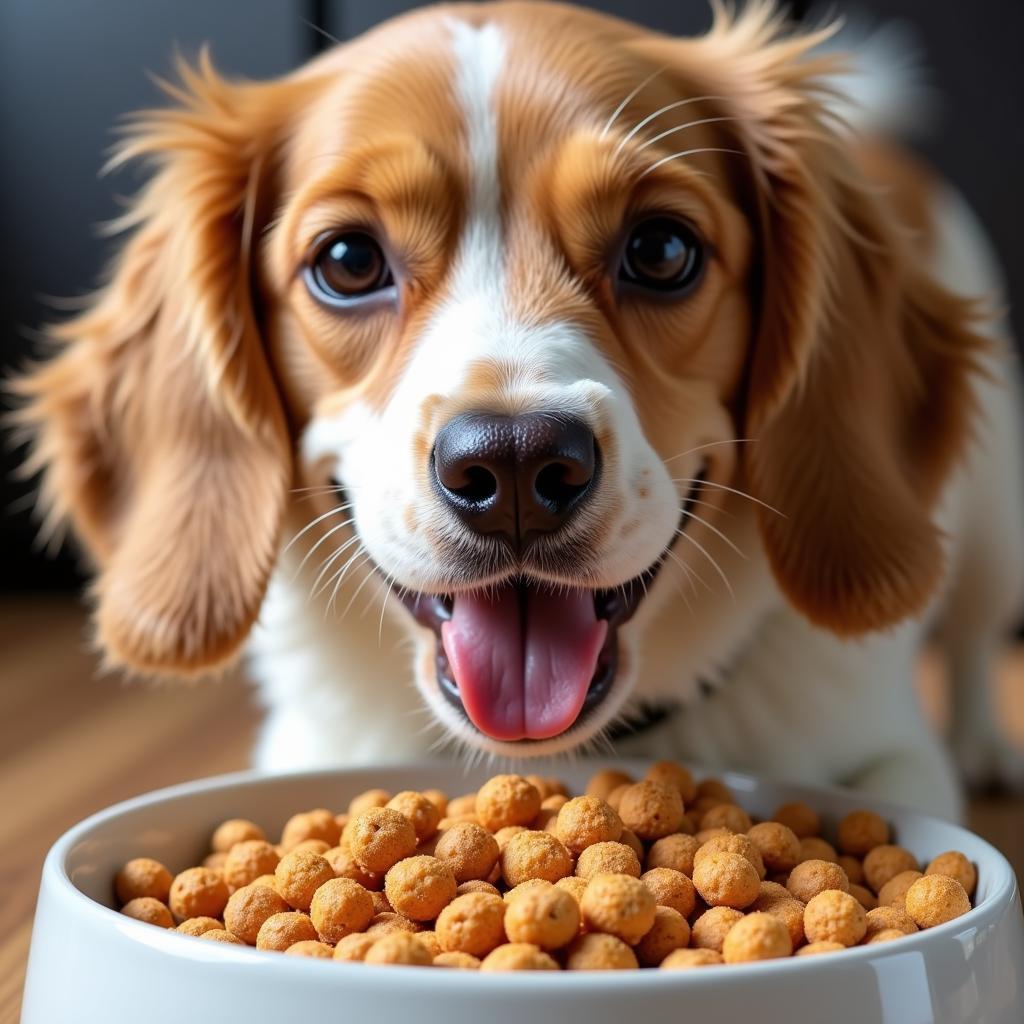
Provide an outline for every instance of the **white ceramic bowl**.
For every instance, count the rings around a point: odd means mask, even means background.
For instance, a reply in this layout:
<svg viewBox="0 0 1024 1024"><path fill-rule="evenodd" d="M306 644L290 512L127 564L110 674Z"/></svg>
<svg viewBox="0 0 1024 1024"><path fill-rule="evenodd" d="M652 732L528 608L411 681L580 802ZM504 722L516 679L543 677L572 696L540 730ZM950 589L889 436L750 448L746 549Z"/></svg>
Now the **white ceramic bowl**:
<svg viewBox="0 0 1024 1024"><path fill-rule="evenodd" d="M394 767L271 776L244 772L154 792L103 811L70 830L51 849L44 866L23 1007L22 1024L203 1024L256 1024L305 1021L381 1024L534 1024L540 1022L595 1024L682 1020L849 1024L923 1024L927 1022L1017 1024L1024 1020L1024 926L1015 876L1006 860L989 844L959 827L894 808L874 805L894 826L897 839L924 861L947 849L961 849L979 868L976 908L962 918L902 940L825 956L683 972L527 973L503 975L316 961L205 942L127 919L111 908L111 879L118 866L131 857L150 854L176 869L198 862L213 827L227 817L247 817L275 833L289 814L312 806L344 807L351 796L368 788L442 788L454 795L472 789L484 776L452 765ZM743 806L762 816L784 801L802 799L814 806L831 829L842 814L867 802L859 795L763 782L745 775L723 775ZM580 790L595 763L550 769Z"/></svg>

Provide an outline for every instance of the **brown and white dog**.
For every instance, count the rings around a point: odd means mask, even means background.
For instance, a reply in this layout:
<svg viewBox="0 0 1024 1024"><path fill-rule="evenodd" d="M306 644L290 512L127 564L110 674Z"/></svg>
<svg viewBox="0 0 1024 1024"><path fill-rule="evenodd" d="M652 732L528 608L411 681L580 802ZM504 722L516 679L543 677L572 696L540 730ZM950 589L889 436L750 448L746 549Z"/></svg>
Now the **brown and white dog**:
<svg viewBox="0 0 1024 1024"><path fill-rule="evenodd" d="M952 659L955 743L973 775L1017 770L986 709L989 661L1021 597L1024 563L1018 419L1003 327L974 301L998 293L998 276L985 241L961 201L904 154L839 118L881 126L900 101L889 93L870 111L851 107L858 81L816 48L830 33L792 37L770 6L755 2L737 17L719 10L706 37L677 40L574 7L539 2L429 8L396 20L272 83L227 83L206 62L184 72L176 108L142 114L118 159L149 159L157 171L123 224L133 232L93 307L56 331L64 351L21 381L51 523L69 517L97 566L94 625L107 662L139 673L192 676L220 668L247 648L269 712L256 760L273 768L422 756L439 737L503 758L550 754L593 745L639 702L661 706L661 722L619 747L815 781L838 780L943 813L956 813L959 792L950 762L919 714L910 679L925 630L939 629Z"/></svg>

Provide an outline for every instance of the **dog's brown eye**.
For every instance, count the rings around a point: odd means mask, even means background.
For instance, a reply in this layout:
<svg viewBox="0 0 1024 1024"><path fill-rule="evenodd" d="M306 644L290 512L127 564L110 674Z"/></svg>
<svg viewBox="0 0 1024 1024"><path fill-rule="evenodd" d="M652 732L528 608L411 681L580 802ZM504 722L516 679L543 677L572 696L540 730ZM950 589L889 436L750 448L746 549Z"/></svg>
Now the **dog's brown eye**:
<svg viewBox="0 0 1024 1024"><path fill-rule="evenodd" d="M372 236L363 232L349 232L331 236L319 246L310 265L307 281L316 298L335 304L342 304L376 293L393 285L393 278L386 258L380 246Z"/></svg>
<svg viewBox="0 0 1024 1024"><path fill-rule="evenodd" d="M702 243L694 231L682 221L665 216L648 219L635 226L628 237L619 269L619 280L638 287L665 293L677 293L687 290L699 279L704 263L704 253Z"/></svg>

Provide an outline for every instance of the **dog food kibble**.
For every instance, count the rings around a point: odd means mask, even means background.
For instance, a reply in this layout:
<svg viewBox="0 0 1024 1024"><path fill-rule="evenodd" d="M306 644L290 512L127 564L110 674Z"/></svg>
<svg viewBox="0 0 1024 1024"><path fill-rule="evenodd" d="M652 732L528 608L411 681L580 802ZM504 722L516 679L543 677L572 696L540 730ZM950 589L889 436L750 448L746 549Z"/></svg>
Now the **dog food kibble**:
<svg viewBox="0 0 1024 1024"><path fill-rule="evenodd" d="M756 900L760 891L760 879L753 865L744 857L736 853L722 851L712 853L701 859L695 861L692 881L701 898L711 907L722 906L738 909L746 908Z"/></svg>
<svg viewBox="0 0 1024 1024"><path fill-rule="evenodd" d="M905 911L920 928L929 928L947 922L968 912L972 908L965 889L956 879L943 874L932 874L923 876L912 883L905 894Z"/></svg>
<svg viewBox="0 0 1024 1024"><path fill-rule="evenodd" d="M730 929L723 942L722 955L726 963L740 963L787 957L792 954L792 944L789 931L781 920L765 912L755 912L745 916Z"/></svg>
<svg viewBox="0 0 1024 1024"><path fill-rule="evenodd" d="M790 894L805 904L819 893L831 889L837 889L849 892L849 882L841 867L828 861L813 859L798 864L790 873L787 884Z"/></svg>
<svg viewBox="0 0 1024 1024"><path fill-rule="evenodd" d="M274 914L267 918L260 927L257 936L256 945L257 949L282 952L298 941L319 939L315 928L308 915L295 911L287 911Z"/></svg>
<svg viewBox="0 0 1024 1024"><path fill-rule="evenodd" d="M227 886L220 873L205 867L188 868L176 876L171 885L169 893L169 906L172 913L179 919L201 916L220 917L225 907L229 895Z"/></svg>
<svg viewBox="0 0 1024 1024"><path fill-rule="evenodd" d="M297 811L283 823L279 842L269 841L260 826L242 817L226 820L214 830L209 850L179 872L144 855L126 862L111 881L116 904L126 916L206 941L318 959L483 971L687 969L784 957L815 955L897 940L968 913L978 880L975 866L959 851L947 851L923 865L877 813L860 809L843 817L835 834L823 833L817 811L803 803L783 804L769 820L753 820L719 779L696 781L686 767L658 761L639 782L619 771L598 772L579 796L550 776L495 775L475 792L453 797L439 790L366 790L341 807Z"/></svg>
<svg viewBox="0 0 1024 1024"><path fill-rule="evenodd" d="M504 927L510 942L531 943L546 951L552 951L568 945L578 934L580 925L580 910L576 899L565 890L553 885L548 888L537 888L524 893L509 903L504 916Z"/></svg>
<svg viewBox="0 0 1024 1024"><path fill-rule="evenodd" d="M444 861L432 856L419 855L404 859L393 866L387 873L385 880L385 893L395 911L414 921L433 921L456 896L457 883L451 869Z"/></svg>
<svg viewBox="0 0 1024 1024"><path fill-rule="evenodd" d="M973 895L977 881L977 870L965 855L957 851L949 851L938 856L929 863L925 870L925 875L944 875L957 880L961 885L969 897Z"/></svg>
<svg viewBox="0 0 1024 1024"><path fill-rule="evenodd" d="M501 852L500 859L502 877L508 886L513 887L531 879L544 879L552 883L572 873L572 858L568 851L558 839L548 833L539 831L525 831L512 837Z"/></svg>
<svg viewBox="0 0 1024 1024"><path fill-rule="evenodd" d="M804 931L809 942L823 941L838 942L847 947L858 944L867 932L866 912L853 895L839 890L826 890L812 897L804 909Z"/></svg>
<svg viewBox="0 0 1024 1024"><path fill-rule="evenodd" d="M678 789L666 783L653 781L642 781L627 788L622 795L618 807L618 813L624 827L634 832L641 841L652 841L677 832L683 819L684 805Z"/></svg>
<svg viewBox="0 0 1024 1024"><path fill-rule="evenodd" d="M489 875L498 859L500 851L496 838L479 824L468 822L459 822L446 829L435 846L434 855L448 865L458 883L474 880L483 880Z"/></svg>
<svg viewBox="0 0 1024 1024"><path fill-rule="evenodd" d="M293 850L282 858L275 870L275 886L278 892L293 909L304 911L308 911L315 892L322 884L336 877L329 862L321 855L305 850Z"/></svg>
<svg viewBox="0 0 1024 1024"><path fill-rule="evenodd" d="M172 913L164 903L150 896L141 896L129 900L121 909L121 913L136 920L164 928L173 929L175 925Z"/></svg>
<svg viewBox="0 0 1024 1024"><path fill-rule="evenodd" d="M857 810L848 814L839 822L837 836L839 849L846 854L863 857L874 848L890 842L890 830L887 822L877 813L867 810Z"/></svg>
<svg viewBox="0 0 1024 1024"><path fill-rule="evenodd" d="M122 906L137 898L149 897L166 904L168 899L173 878L170 872L162 863L150 858L137 858L127 862L115 876L114 886L117 900Z"/></svg>
<svg viewBox="0 0 1024 1024"><path fill-rule="evenodd" d="M724 963L721 953L715 950L706 948L689 948L677 950L667 956L660 964L660 969L677 970L716 965Z"/></svg>
<svg viewBox="0 0 1024 1024"><path fill-rule="evenodd" d="M601 842L587 848L580 853L576 864L575 873L577 877L588 879L598 874L607 873L628 874L638 878L641 872L639 859L631 847L619 842Z"/></svg>
<svg viewBox="0 0 1024 1024"><path fill-rule="evenodd" d="M383 874L399 861L411 855L416 849L416 834L412 823L401 813L391 808L383 807L371 807L357 814L349 823L348 832L349 847L357 863L365 869Z"/></svg>
<svg viewBox="0 0 1024 1024"><path fill-rule="evenodd" d="M566 970L612 970L635 969L639 966L636 954L632 948L620 939L612 935L598 932L594 932L581 935L575 939L568 949L565 961Z"/></svg>
<svg viewBox="0 0 1024 1024"><path fill-rule="evenodd" d="M257 939L260 929L266 920L273 915L287 912L291 909L284 899L272 888L266 886L253 884L237 889L230 897L223 911L224 927L250 945L256 945Z"/></svg>
<svg viewBox="0 0 1024 1024"><path fill-rule="evenodd" d="M540 811L541 796L536 787L520 776L514 775L500 775L494 777L484 784L476 794L475 811L480 823L489 830L496 831L502 827L514 825L528 826Z"/></svg>
<svg viewBox="0 0 1024 1024"><path fill-rule="evenodd" d="M893 906L903 910L906 893L910 887L917 879L924 877L921 871L913 870L906 870L896 875L883 885L878 893L878 901L880 906Z"/></svg>

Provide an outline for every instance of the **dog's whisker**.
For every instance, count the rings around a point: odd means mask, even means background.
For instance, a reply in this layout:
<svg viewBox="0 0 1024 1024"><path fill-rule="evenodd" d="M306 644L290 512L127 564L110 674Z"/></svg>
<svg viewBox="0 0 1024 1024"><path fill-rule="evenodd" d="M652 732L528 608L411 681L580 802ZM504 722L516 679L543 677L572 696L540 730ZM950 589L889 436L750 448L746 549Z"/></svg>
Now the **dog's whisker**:
<svg viewBox="0 0 1024 1024"><path fill-rule="evenodd" d="M297 579L305 566L316 550L334 534L355 522L354 517L342 521L344 522L334 525L318 540L312 546L307 552L301 561L294 574L293 581Z"/></svg>
<svg viewBox="0 0 1024 1024"><path fill-rule="evenodd" d="M324 520L345 510L344 506L335 506L326 512L316 517L294 536L284 549L283 553L287 553L296 542L310 530Z"/></svg>
<svg viewBox="0 0 1024 1024"><path fill-rule="evenodd" d="M378 647L380 647L382 642L383 624L387 607L388 599L394 587L394 574L389 574L385 582L386 589L382 603L378 627Z"/></svg>
<svg viewBox="0 0 1024 1024"><path fill-rule="evenodd" d="M357 570L362 568L371 557L369 553L361 543L354 556L350 558L343 570L335 582L326 609L332 614L336 614L336 600L345 577L353 567ZM346 607L346 614L352 602Z"/></svg>
<svg viewBox="0 0 1024 1024"><path fill-rule="evenodd" d="M311 587L310 598L314 599L320 595L330 584L331 580L327 581L322 588L318 587L320 583L333 563L349 548L355 543L359 541L358 535L354 534L351 538L341 545L332 553L323 562L319 572Z"/></svg>
<svg viewBox="0 0 1024 1024"><path fill-rule="evenodd" d="M670 548L666 553L669 558L676 563L688 578L694 577L711 593L713 593L713 589L703 577L698 573L694 567L688 565L678 557ZM696 597L696 588L693 589Z"/></svg>
<svg viewBox="0 0 1024 1024"><path fill-rule="evenodd" d="M785 514L762 500L744 491L722 484L704 479L688 478L673 478L671 482L678 483L699 483L705 486L717 488L747 499L761 506L783 518L788 518Z"/></svg>
<svg viewBox="0 0 1024 1024"><path fill-rule="evenodd" d="M351 597L343 612L339 617L339 621L345 619L353 606L362 590L370 580L376 578L376 571L372 563L367 571L366 571L362 580ZM369 554L366 559L362 562L360 568L365 567L367 562L371 561Z"/></svg>
<svg viewBox="0 0 1024 1024"><path fill-rule="evenodd" d="M716 446L746 443L754 443L759 439L749 438L732 438L704 443L686 450L671 457L662 460L663 464L667 464L692 453Z"/></svg>
<svg viewBox="0 0 1024 1024"><path fill-rule="evenodd" d="M723 582L734 604L736 599L733 589L725 573L721 567L711 554L698 541L685 531L679 535L697 548L711 564Z"/></svg>
<svg viewBox="0 0 1024 1024"><path fill-rule="evenodd" d="M704 526L715 534L737 554L745 560L748 560L748 556L729 538L718 528L706 520L685 508L681 509L682 514ZM683 533L684 529L678 529L676 533Z"/></svg>
<svg viewBox="0 0 1024 1024"><path fill-rule="evenodd" d="M330 610L334 599L345 575L354 562L366 550L361 541L356 548L342 566L337 569L318 591L314 596L324 593L333 583L334 587L325 607L325 618ZM352 538L345 546L349 544L357 538Z"/></svg>
<svg viewBox="0 0 1024 1024"><path fill-rule="evenodd" d="M615 151L616 155L627 145L632 138L651 122L665 113L698 102L724 99L720 96L704 95L705 96L690 97L667 104L640 120L620 141L617 146ZM649 142L638 147L644 149Z"/></svg>
<svg viewBox="0 0 1024 1024"><path fill-rule="evenodd" d="M658 143L671 135L699 126L716 123L734 121L739 119L731 116L720 116L697 119L670 128L647 140L636 147L638 152Z"/></svg>
<svg viewBox="0 0 1024 1024"><path fill-rule="evenodd" d="M640 82L615 109L605 124L598 138L604 139L618 118L628 105L646 86L667 69L668 64L657 69Z"/></svg>
<svg viewBox="0 0 1024 1024"><path fill-rule="evenodd" d="M657 160L638 176L638 180L647 176L663 165L675 160L704 153L717 153L739 155L749 158L749 154L742 150L723 147L699 147L674 153Z"/></svg>

